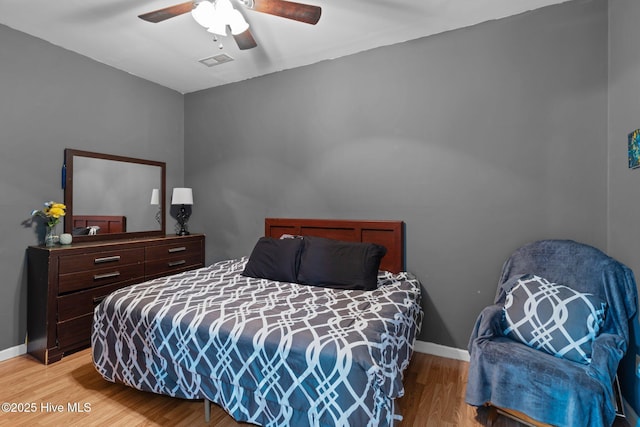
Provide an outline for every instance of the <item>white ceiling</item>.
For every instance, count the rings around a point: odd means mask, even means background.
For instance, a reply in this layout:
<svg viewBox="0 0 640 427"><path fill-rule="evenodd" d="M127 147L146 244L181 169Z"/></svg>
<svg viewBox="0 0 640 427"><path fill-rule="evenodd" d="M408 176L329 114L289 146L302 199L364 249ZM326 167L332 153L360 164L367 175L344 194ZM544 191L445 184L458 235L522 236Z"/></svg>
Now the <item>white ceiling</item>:
<svg viewBox="0 0 640 427"><path fill-rule="evenodd" d="M231 36L220 38L224 46L221 51L210 34L187 14L155 24L142 21L137 15L183 2L178 0L0 0L0 23L177 91L186 93L348 55L380 46L393 44L520 13L567 0L300 0L323 8L319 23L314 26L244 9L237 3L233 3L245 15L258 47L240 52ZM222 53L229 55L235 60L209 68L197 61Z"/></svg>

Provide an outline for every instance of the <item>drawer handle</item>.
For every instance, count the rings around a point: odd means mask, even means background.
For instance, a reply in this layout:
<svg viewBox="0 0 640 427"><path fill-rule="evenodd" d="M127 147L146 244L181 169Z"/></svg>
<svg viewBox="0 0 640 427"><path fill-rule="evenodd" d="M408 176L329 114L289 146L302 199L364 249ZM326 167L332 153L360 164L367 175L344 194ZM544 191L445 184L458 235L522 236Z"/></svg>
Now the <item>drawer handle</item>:
<svg viewBox="0 0 640 427"><path fill-rule="evenodd" d="M184 247L177 247L168 249L168 252L171 253L181 252L186 250L187 248L183 246Z"/></svg>
<svg viewBox="0 0 640 427"><path fill-rule="evenodd" d="M106 297L106 295L102 295L104 296L95 297L93 298L93 302L94 304L98 304L103 301Z"/></svg>
<svg viewBox="0 0 640 427"><path fill-rule="evenodd" d="M168 266L171 267L173 267L185 264L186 262L186 260L180 260L178 261L168 262Z"/></svg>
<svg viewBox="0 0 640 427"><path fill-rule="evenodd" d="M122 256L116 255L118 256L111 256L107 257L99 258L94 259L94 263L97 264L119 261L121 257Z"/></svg>
<svg viewBox="0 0 640 427"><path fill-rule="evenodd" d="M120 273L119 271L116 271L114 272L99 274L94 275L94 280L106 279L109 278L117 277L121 274Z"/></svg>

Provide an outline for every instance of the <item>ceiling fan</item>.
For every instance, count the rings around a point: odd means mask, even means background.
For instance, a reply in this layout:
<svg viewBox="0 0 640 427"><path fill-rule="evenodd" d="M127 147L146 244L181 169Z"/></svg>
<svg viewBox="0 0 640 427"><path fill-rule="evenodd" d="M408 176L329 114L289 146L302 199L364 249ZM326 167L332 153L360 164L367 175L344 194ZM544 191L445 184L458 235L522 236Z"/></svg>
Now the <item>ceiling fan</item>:
<svg viewBox="0 0 640 427"><path fill-rule="evenodd" d="M258 46L249 29L249 25L239 11L235 10L229 0L206 0L195 2L190 0L186 2L139 15L138 17L148 22L157 23L190 12L198 23L207 28L209 32L219 35L227 35L228 26L240 50L249 49ZM309 24L314 25L319 21L321 14L321 7L284 0L238 0L247 9Z"/></svg>

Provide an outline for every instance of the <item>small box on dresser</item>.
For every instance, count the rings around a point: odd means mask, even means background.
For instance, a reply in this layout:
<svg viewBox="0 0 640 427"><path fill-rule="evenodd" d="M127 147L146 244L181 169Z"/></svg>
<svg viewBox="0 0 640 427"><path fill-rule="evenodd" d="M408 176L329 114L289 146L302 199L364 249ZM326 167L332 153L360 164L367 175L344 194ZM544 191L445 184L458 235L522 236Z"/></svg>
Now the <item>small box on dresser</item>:
<svg viewBox="0 0 640 427"><path fill-rule="evenodd" d="M110 293L120 288L152 279L204 266L205 236L200 233L186 236L169 236L89 242L55 247L33 246L28 248L28 273L27 352L46 364L60 360L65 354L90 346L91 326L94 308Z"/></svg>

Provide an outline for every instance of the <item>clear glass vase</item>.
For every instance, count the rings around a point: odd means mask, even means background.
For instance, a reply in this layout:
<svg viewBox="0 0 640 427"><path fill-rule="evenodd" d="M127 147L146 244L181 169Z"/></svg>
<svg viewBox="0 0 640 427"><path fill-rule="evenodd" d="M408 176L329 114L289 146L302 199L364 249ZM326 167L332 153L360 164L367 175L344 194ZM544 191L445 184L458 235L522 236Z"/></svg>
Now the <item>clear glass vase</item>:
<svg viewBox="0 0 640 427"><path fill-rule="evenodd" d="M44 242L46 247L50 247L55 246L58 242L59 238L56 233L56 228L57 224L55 225L49 225L47 224L46 226Z"/></svg>

